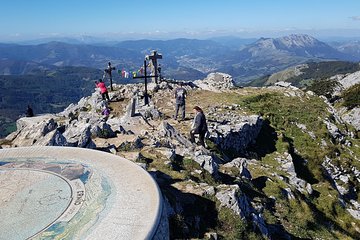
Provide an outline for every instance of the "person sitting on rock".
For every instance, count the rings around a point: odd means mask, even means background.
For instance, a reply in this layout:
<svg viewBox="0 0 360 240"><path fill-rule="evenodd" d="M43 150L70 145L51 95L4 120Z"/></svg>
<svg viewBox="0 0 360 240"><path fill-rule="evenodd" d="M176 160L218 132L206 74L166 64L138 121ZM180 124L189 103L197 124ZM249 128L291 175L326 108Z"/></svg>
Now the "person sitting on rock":
<svg viewBox="0 0 360 240"><path fill-rule="evenodd" d="M185 120L185 101L187 93L185 89L183 87L183 83L180 83L180 87L178 87L175 91L176 106L175 110L175 114L174 118L176 121L178 114L180 108L182 112L182 120Z"/></svg>
<svg viewBox="0 0 360 240"><path fill-rule="evenodd" d="M199 143L204 147L205 147L205 143L204 141L205 135L208 129L205 115L204 115L203 111L200 107L196 106L193 109L193 111L195 115L194 119L190 133L190 141L193 143L195 143L195 134L199 134Z"/></svg>
<svg viewBox="0 0 360 240"><path fill-rule="evenodd" d="M98 89L99 87L100 91L103 101L104 99L105 101L105 97L108 101L110 101L108 93L108 91L105 84L102 80L103 79L99 79L99 82L95 81L95 83Z"/></svg>
<svg viewBox="0 0 360 240"><path fill-rule="evenodd" d="M25 116L28 117L33 117L34 116L33 109L29 106L31 105L28 105L26 111Z"/></svg>

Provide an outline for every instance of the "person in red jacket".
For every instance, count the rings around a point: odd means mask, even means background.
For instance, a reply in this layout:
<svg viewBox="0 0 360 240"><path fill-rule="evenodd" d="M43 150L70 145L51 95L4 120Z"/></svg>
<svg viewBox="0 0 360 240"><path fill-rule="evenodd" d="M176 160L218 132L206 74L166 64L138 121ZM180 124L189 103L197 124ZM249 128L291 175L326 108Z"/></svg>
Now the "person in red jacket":
<svg viewBox="0 0 360 240"><path fill-rule="evenodd" d="M103 101L104 99L105 101L105 97L108 101L110 101L107 89L105 83L101 80L103 79L99 79L99 82L95 81L95 83L98 89L99 87L100 91Z"/></svg>

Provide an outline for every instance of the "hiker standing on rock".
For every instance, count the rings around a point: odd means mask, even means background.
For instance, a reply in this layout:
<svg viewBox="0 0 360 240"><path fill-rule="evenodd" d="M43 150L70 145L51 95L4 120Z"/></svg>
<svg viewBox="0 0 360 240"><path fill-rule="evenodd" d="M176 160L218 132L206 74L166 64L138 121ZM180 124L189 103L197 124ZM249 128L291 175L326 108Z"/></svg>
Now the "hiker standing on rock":
<svg viewBox="0 0 360 240"><path fill-rule="evenodd" d="M180 83L180 87L178 87L175 91L176 106L175 110L175 114L174 118L176 121L178 114L180 108L182 112L182 120L185 120L185 101L187 93L185 89L183 87L184 84L182 83Z"/></svg>
<svg viewBox="0 0 360 240"><path fill-rule="evenodd" d="M99 79L99 82L95 81L96 87L100 89L100 92L103 100L105 101L105 97L108 101L110 101L108 93L108 91L105 84L102 80L103 79Z"/></svg>
<svg viewBox="0 0 360 240"><path fill-rule="evenodd" d="M204 115L203 111L200 107L196 106L193 109L193 111L195 115L194 119L190 133L190 141L193 143L195 143L195 134L199 134L199 143L204 147L205 147L205 143L204 141L205 135L208 129L205 115Z"/></svg>

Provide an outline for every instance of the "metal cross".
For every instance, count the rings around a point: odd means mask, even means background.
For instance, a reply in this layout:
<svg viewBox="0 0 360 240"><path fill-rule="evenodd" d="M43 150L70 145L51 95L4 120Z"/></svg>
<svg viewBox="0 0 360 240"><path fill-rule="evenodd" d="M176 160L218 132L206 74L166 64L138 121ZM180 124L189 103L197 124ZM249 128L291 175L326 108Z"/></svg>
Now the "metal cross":
<svg viewBox="0 0 360 240"><path fill-rule="evenodd" d="M157 59L162 59L162 54L158 54L157 51L154 50L152 53L152 55L147 55L145 59L147 60L151 60L153 67L152 75L153 73L153 75L157 75L158 73L158 66ZM158 84L158 76L157 76L153 79L155 79L155 83Z"/></svg>

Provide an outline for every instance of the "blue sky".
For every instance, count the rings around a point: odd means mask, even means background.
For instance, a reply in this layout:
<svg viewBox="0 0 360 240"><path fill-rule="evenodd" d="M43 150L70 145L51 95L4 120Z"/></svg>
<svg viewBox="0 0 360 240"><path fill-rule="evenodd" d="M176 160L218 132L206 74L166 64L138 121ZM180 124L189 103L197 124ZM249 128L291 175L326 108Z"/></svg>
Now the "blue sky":
<svg viewBox="0 0 360 240"><path fill-rule="evenodd" d="M109 0L105 1L95 0L5 0L1 2L0 25L0 40L8 40L38 38L54 36L70 36L86 35L108 37L143 37L154 38L161 37L170 38L174 36L197 37L223 35L234 35L245 37L253 37L279 35L291 32L308 32L316 34L360 36L360 0L354 0L144 0Z"/></svg>

